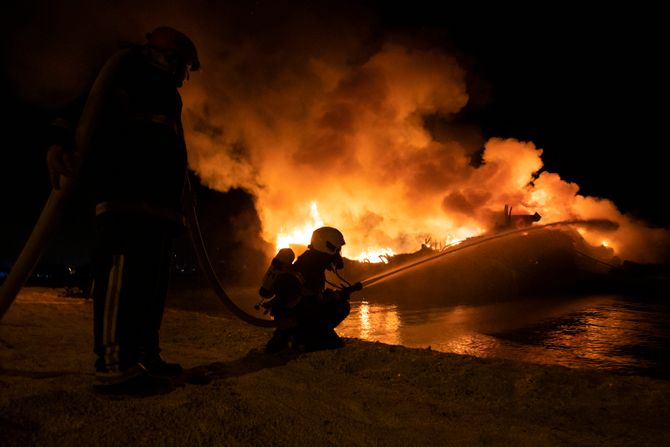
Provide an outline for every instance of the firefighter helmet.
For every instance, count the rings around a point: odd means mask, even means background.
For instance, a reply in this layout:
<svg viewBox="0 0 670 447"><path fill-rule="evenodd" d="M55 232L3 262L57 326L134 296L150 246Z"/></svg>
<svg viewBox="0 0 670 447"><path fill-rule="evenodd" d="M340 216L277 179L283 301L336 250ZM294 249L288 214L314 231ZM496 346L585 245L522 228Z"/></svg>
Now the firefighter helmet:
<svg viewBox="0 0 670 447"><path fill-rule="evenodd" d="M311 239L310 248L320 252L326 253L331 255L335 255L339 253L341 248L345 243L344 237L340 231L332 227L325 226L317 229L313 232Z"/></svg>
<svg viewBox="0 0 670 447"><path fill-rule="evenodd" d="M197 50L192 40L183 33L173 28L165 26L159 26L149 33L146 34L147 42L147 46L162 50L171 50L176 52L182 59L184 63L190 67L190 71L197 71L200 67L200 63L198 57Z"/></svg>

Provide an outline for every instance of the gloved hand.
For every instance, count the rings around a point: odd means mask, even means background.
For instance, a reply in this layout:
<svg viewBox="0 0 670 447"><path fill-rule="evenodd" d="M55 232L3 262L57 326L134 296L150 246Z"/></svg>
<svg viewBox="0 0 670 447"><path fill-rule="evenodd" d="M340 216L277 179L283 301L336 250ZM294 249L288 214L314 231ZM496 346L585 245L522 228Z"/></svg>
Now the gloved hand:
<svg viewBox="0 0 670 447"><path fill-rule="evenodd" d="M54 144L49 147L47 151L47 165L52 186L56 190L60 190L62 185L61 176L72 178L75 174L76 156L71 152L65 150L60 144Z"/></svg>
<svg viewBox="0 0 670 447"><path fill-rule="evenodd" d="M350 300L351 293L362 290L363 287L361 282L357 282L352 285L347 287L345 287L337 292L339 296L346 300Z"/></svg>

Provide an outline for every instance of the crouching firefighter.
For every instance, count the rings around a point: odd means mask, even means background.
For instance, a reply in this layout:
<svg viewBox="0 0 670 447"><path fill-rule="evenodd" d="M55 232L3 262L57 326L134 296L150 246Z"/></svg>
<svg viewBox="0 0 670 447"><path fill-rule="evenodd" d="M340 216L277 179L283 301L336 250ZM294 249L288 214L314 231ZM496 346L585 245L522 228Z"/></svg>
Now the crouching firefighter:
<svg viewBox="0 0 670 447"><path fill-rule="evenodd" d="M340 251L345 242L342 233L333 227L321 227L313 232L309 248L294 261L296 255L288 248L280 250L273 260L264 278L260 290L261 302L256 309L263 309L277 321L278 326L265 348L266 353L276 353L289 348L301 351L311 351L340 348L344 343L334 330L349 314L350 310L349 300L351 292L363 289L360 283L351 285L336 272L344 266ZM326 288L326 273L329 269L347 284L338 286L330 283L335 289Z"/></svg>

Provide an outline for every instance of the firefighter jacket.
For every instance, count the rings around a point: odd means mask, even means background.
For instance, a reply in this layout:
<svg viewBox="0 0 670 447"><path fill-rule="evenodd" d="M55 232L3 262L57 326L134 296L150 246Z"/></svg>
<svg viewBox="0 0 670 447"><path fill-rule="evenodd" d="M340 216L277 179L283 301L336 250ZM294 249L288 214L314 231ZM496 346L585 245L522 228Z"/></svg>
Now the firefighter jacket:
<svg viewBox="0 0 670 447"><path fill-rule="evenodd" d="M187 157L181 120L182 101L172 74L152 65L144 46L129 50L117 68L107 89L99 115L92 125L93 138L82 168L82 177L85 186L96 206L96 215L111 213L157 217L163 220L181 220L181 199L186 175Z"/></svg>

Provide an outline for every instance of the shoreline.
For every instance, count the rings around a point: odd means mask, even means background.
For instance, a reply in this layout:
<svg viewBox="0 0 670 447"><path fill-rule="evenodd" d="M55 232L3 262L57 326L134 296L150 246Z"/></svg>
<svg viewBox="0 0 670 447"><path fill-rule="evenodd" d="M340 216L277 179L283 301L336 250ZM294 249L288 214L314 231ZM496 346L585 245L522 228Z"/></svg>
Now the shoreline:
<svg viewBox="0 0 670 447"><path fill-rule="evenodd" d="M253 327L231 317L167 308L162 329L164 359L181 363L187 370L206 369L211 380L204 385L185 384L169 394L145 398L110 398L93 394L92 301L59 297L54 289L25 288L0 324L0 431L5 445L79 445L83 442L112 445L396 445L670 445L670 382L656 379L498 359L480 358L345 338L344 349L288 356L267 356L260 352L273 330Z"/></svg>

